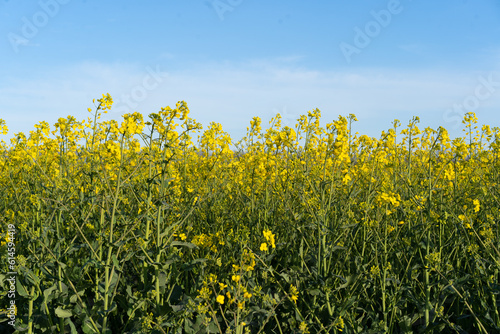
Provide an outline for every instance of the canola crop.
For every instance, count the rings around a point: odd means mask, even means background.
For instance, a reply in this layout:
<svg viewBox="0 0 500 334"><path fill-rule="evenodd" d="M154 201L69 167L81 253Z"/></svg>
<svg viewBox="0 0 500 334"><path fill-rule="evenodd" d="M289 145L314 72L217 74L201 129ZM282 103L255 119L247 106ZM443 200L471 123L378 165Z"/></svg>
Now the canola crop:
<svg viewBox="0 0 500 334"><path fill-rule="evenodd" d="M29 134L17 133L9 141L0 143L0 176L1 332L54 333L406 333L418 332L481 333L500 332L499 300L500 238L499 171L500 128L479 125L474 112L463 116L464 136L451 140L445 128L420 130L415 116L404 129L397 119L378 139L352 132L357 118L353 114L320 126L321 113L317 108L299 117L294 127L282 126L279 113L263 131L261 118L253 117L243 138L235 142L218 123L210 123L206 129L189 116L188 105L183 101L145 117L137 112L123 115L122 121L101 121L101 116L113 106L109 93L96 101L88 119L60 118L53 127L42 121ZM0 119L0 134L7 134L7 124Z"/></svg>

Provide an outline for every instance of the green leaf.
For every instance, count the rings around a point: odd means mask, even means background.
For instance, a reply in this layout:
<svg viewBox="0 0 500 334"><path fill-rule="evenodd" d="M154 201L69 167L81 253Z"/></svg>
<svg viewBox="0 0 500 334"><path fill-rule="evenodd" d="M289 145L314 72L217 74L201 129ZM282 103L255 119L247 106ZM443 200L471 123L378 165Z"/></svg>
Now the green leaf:
<svg viewBox="0 0 500 334"><path fill-rule="evenodd" d="M40 280L36 274L31 270L27 268L23 268L24 274L26 275L26 279L32 284L36 286L37 286L40 284Z"/></svg>
<svg viewBox="0 0 500 334"><path fill-rule="evenodd" d="M348 276L345 280L345 283L339 286L336 290L336 291L340 289L343 289L347 287L355 281L355 276L353 275Z"/></svg>
<svg viewBox="0 0 500 334"><path fill-rule="evenodd" d="M112 257L113 264L117 269L117 271L120 271L120 266L117 258L115 254L113 254Z"/></svg>
<svg viewBox="0 0 500 334"><path fill-rule="evenodd" d="M169 245L174 246L184 246L190 248L190 249L197 248L197 246L195 244L187 242L178 241L174 241Z"/></svg>
<svg viewBox="0 0 500 334"><path fill-rule="evenodd" d="M97 333L94 329L91 323L86 319L84 324L82 328L83 332L86 334L92 334Z"/></svg>
<svg viewBox="0 0 500 334"><path fill-rule="evenodd" d="M85 289L83 290L78 292L78 294L73 294L70 298L70 302L73 303L77 303L78 300L78 295L80 296L83 296L85 293Z"/></svg>
<svg viewBox="0 0 500 334"><path fill-rule="evenodd" d="M117 304L113 301L109 307L109 308L106 313L107 314L109 314L117 309Z"/></svg>
<svg viewBox="0 0 500 334"><path fill-rule="evenodd" d="M159 282L159 286L162 291L164 291L166 283L167 277L166 273L162 271L160 271L157 278Z"/></svg>
<svg viewBox="0 0 500 334"><path fill-rule="evenodd" d="M68 318L72 316L72 314L71 310L62 309L59 305L55 310L55 313L57 317L62 318Z"/></svg>
<svg viewBox="0 0 500 334"><path fill-rule="evenodd" d="M322 295L322 292L318 289L315 289L307 291L313 296Z"/></svg>
<svg viewBox="0 0 500 334"><path fill-rule="evenodd" d="M18 294L23 297L28 297L28 293L24 286L22 284L19 280L20 279L16 279L16 289Z"/></svg>
<svg viewBox="0 0 500 334"><path fill-rule="evenodd" d="M71 334L78 334L78 332L74 324L71 320L72 319L66 319L65 322L69 326L71 330Z"/></svg>

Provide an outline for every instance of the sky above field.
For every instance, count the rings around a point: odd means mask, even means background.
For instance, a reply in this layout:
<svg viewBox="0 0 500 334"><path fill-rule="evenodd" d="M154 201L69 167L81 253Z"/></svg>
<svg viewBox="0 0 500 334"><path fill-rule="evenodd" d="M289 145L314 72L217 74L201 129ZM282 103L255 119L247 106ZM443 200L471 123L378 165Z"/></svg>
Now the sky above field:
<svg viewBox="0 0 500 334"><path fill-rule="evenodd" d="M293 0L281 1L217 0L155 0L141 1L53 0L31 1L0 0L0 118L6 120L10 133L0 139L8 139L15 133L32 131L36 123L44 120L53 125L59 117L73 116L81 120L86 119L94 98L110 93L116 104L104 118L121 120L121 114L138 111L145 116L167 106L175 107L177 101L186 100L193 118L207 126L212 121L220 123L236 142L243 136L252 117L259 116L267 123L277 112L282 115L283 125L292 126L300 115L316 108L321 109L323 125L353 112L359 120L353 129L361 134L379 137L382 130L391 129L394 118L406 125L414 115L421 118L420 128L445 126L453 137L462 135L461 117L468 111L476 112L480 123L500 127L500 0L386 1Z"/></svg>

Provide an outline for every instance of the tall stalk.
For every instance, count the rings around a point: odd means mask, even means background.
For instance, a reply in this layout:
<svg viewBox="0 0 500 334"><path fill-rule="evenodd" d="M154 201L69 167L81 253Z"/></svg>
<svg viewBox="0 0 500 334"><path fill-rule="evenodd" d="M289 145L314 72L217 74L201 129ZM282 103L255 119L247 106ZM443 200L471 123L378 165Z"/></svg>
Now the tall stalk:
<svg viewBox="0 0 500 334"><path fill-rule="evenodd" d="M105 272L104 303L104 313L102 329L103 327L103 333L107 333L107 322L109 307L109 290L112 277L114 273L114 264L111 271L110 270L112 260L113 244L114 227L116 219L116 211L119 197L120 193L121 179L121 174L123 166L123 157L124 135L122 134L120 145L120 162L118 171L116 188L114 196L113 203L110 225L109 240L108 250L105 268Z"/></svg>

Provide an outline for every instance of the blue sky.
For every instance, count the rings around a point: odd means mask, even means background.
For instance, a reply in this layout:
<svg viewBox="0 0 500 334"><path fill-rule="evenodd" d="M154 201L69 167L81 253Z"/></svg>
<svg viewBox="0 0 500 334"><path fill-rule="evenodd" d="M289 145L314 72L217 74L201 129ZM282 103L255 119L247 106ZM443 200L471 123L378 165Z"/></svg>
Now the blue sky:
<svg viewBox="0 0 500 334"><path fill-rule="evenodd" d="M405 126L413 116L420 116L422 128L444 126L452 136L462 135L460 119L466 111L475 111L481 123L500 126L500 2L495 0L416 1L406 0L364 1L313 0L263 1L239 0L154 0L140 1L52 0L30 1L0 0L0 117L6 121L10 131L4 140L21 131L27 133L37 122L45 120L54 125L59 117L72 115L80 119L86 118L93 99L109 92L115 100L115 107L104 119L120 119L122 113L138 111L146 115L184 99L188 103L193 118L206 125L211 121L219 122L234 140L241 139L253 115L268 121L277 113L282 114L284 125L292 126L300 115L318 107L322 113L323 124L353 112L359 118L354 131L378 137L397 117Z"/></svg>

